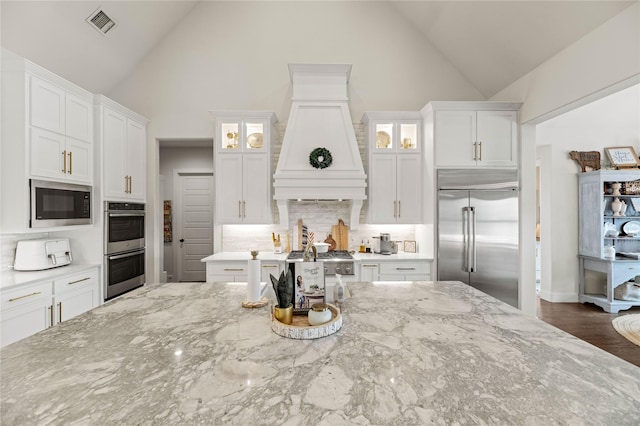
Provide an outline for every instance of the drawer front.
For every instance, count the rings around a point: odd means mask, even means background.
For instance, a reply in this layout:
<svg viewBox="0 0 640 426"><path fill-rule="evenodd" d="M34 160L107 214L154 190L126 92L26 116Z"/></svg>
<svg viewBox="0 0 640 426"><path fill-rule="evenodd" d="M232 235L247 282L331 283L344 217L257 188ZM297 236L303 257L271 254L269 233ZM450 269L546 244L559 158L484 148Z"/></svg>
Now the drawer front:
<svg viewBox="0 0 640 426"><path fill-rule="evenodd" d="M97 269L92 269L84 272L68 276L57 278L54 282L54 294L59 294L68 291L73 291L85 287L97 285L99 282L98 273Z"/></svg>
<svg viewBox="0 0 640 426"><path fill-rule="evenodd" d="M261 282L265 282L271 284L270 275L272 275L277 278L280 276L281 270L281 266L279 262L263 261L261 264Z"/></svg>
<svg viewBox="0 0 640 426"><path fill-rule="evenodd" d="M241 275L246 275L248 267L247 262L227 262L221 263L213 262L209 262L206 269L207 271L207 275L224 275L228 276Z"/></svg>
<svg viewBox="0 0 640 426"><path fill-rule="evenodd" d="M52 282L49 281L27 285L4 292L0 292L0 306L2 310L8 309L39 301L46 305L47 304L51 305L52 291Z"/></svg>
<svg viewBox="0 0 640 426"><path fill-rule="evenodd" d="M380 275L386 274L393 275L407 275L420 274L422 275L430 273L430 265L426 262L415 262L380 262Z"/></svg>

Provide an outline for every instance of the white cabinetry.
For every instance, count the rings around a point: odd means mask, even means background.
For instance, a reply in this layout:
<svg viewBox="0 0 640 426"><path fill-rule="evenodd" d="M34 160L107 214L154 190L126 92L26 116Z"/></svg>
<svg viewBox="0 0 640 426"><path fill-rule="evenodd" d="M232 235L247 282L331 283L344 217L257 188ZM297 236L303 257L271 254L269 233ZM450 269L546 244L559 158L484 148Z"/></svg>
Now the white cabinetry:
<svg viewBox="0 0 640 426"><path fill-rule="evenodd" d="M248 279L248 260L212 260L207 262L206 267L206 282L246 282ZM279 276L284 267L284 263L277 261L261 260L261 282L271 283L269 275Z"/></svg>
<svg viewBox="0 0 640 426"><path fill-rule="evenodd" d="M130 201L145 202L146 198L146 127L148 120L143 117L103 96L96 96L98 124L98 136L102 146L103 198L110 201Z"/></svg>
<svg viewBox="0 0 640 426"><path fill-rule="evenodd" d="M54 315L52 301L52 281L46 281L23 286L19 288L1 292L0 319L1 343L2 347L41 331L54 324Z"/></svg>
<svg viewBox="0 0 640 426"><path fill-rule="evenodd" d="M94 268L83 272L55 279L53 283L54 287L55 314L56 323L60 323L92 309L100 304L100 289L98 268Z"/></svg>
<svg viewBox="0 0 640 426"><path fill-rule="evenodd" d="M78 272L40 281L36 281L23 285L0 291L0 308L1 346L5 346L97 307L100 303L100 291L99 268L92 266Z"/></svg>
<svg viewBox="0 0 640 426"><path fill-rule="evenodd" d="M431 279L431 264L429 260L423 259L400 259L380 260L375 259L371 260L360 260L360 281L364 281L368 282L375 281L426 281Z"/></svg>
<svg viewBox="0 0 640 426"><path fill-rule="evenodd" d="M518 111L521 105L517 103L493 102L431 102L422 111L426 118L430 130L426 137L433 140L436 167L517 167L518 161Z"/></svg>
<svg viewBox="0 0 640 426"><path fill-rule="evenodd" d="M30 175L34 177L55 179L86 184L91 184L93 180L93 109L90 93L82 91L83 98L40 78L29 75L30 85L28 108L30 113Z"/></svg>
<svg viewBox="0 0 640 426"><path fill-rule="evenodd" d="M640 170L601 170L579 174L579 246L580 268L579 301L593 303L601 307L606 311L615 313L622 309L628 309L633 306L640 306L640 300L615 300L615 288L640 275L640 260L618 255L615 259L608 259L604 257L605 246L614 246L617 253L640 253L640 235L633 232L637 221L640 220L640 192L625 189L630 182L636 187L640 186ZM594 271L606 276L606 285L587 286L585 271ZM626 207L624 213L616 215L613 208L620 201L625 201ZM614 195L612 187L614 183L622 184L621 195ZM613 233L608 236L605 232L604 223L612 228Z"/></svg>
<svg viewBox="0 0 640 426"><path fill-rule="evenodd" d="M417 112L366 112L362 120L366 127L369 189L368 198L368 223L402 223L409 224L422 223L423 219L422 205L423 171L421 115Z"/></svg>
<svg viewBox="0 0 640 426"><path fill-rule="evenodd" d="M29 230L29 194L28 185L31 178L93 185L93 95L85 90L34 64L4 49L1 56L2 64L2 145L1 162L3 206L1 215L3 232L24 232Z"/></svg>
<svg viewBox="0 0 640 426"><path fill-rule="evenodd" d="M271 141L275 131L274 125L276 120L275 114L269 112L243 111L211 111L216 120L214 142L216 149L215 163L216 189L216 223L223 224L243 223L248 224L272 224L272 154Z"/></svg>

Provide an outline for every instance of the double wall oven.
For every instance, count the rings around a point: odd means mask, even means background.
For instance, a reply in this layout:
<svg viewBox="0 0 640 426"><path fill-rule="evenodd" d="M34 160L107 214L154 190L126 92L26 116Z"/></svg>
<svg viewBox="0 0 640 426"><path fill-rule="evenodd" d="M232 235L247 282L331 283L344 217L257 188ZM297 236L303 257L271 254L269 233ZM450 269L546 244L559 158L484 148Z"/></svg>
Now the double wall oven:
<svg viewBox="0 0 640 426"><path fill-rule="evenodd" d="M105 272L104 289L105 301L141 286L145 283L145 205L138 203L112 202L105 201L105 236L104 240Z"/></svg>

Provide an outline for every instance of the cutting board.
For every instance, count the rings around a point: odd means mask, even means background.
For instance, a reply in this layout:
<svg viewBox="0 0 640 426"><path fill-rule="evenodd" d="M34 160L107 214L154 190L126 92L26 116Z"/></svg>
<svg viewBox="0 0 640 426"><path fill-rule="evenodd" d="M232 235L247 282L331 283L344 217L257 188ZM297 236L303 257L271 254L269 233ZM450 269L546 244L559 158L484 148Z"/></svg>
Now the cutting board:
<svg viewBox="0 0 640 426"><path fill-rule="evenodd" d="M332 226L332 236L336 243L336 250L349 250L349 237L348 235L349 229L344 223L342 219L339 219L338 224Z"/></svg>

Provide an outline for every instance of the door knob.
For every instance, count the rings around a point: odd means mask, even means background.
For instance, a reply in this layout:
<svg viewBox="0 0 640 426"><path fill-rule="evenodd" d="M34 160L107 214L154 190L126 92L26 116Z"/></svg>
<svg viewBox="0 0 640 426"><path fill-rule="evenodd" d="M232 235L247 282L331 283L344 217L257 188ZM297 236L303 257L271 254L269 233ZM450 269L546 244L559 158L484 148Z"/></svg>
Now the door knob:
<svg viewBox="0 0 640 426"><path fill-rule="evenodd" d="M183 246L183 244L185 240L183 238L179 240L180 244L181 249Z"/></svg>

